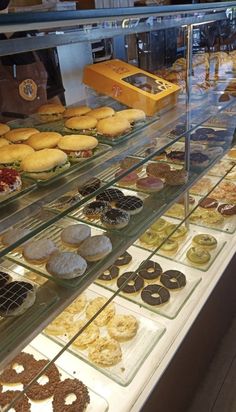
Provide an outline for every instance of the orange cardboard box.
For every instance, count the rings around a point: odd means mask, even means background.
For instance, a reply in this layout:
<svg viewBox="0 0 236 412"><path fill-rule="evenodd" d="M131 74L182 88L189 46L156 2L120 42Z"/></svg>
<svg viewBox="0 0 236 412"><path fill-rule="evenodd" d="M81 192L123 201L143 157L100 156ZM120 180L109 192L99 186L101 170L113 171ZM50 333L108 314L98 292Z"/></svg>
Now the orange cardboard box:
<svg viewBox="0 0 236 412"><path fill-rule="evenodd" d="M143 109L149 117L164 108L173 106L176 102L180 87L154 75L120 60L116 59L91 65L85 66L83 80L85 84L91 87L97 91L110 96L131 108Z"/></svg>

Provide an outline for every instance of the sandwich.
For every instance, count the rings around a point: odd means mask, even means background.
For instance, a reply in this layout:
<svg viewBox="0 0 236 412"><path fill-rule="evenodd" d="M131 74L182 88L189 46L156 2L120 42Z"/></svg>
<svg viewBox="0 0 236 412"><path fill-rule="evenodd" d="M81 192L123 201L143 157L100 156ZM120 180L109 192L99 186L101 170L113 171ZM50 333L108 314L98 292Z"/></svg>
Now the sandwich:
<svg viewBox="0 0 236 412"><path fill-rule="evenodd" d="M132 129L131 128L130 122L124 117L123 119L121 116L113 116L115 117L103 119L98 121L97 128L97 132L110 138L119 136L128 132Z"/></svg>
<svg viewBox="0 0 236 412"><path fill-rule="evenodd" d="M62 151L58 149L42 149L31 154L25 157L21 164L22 171L28 176L34 179L39 180L45 180L49 179L62 172L66 170L70 167L70 163L66 154Z"/></svg>
<svg viewBox="0 0 236 412"><path fill-rule="evenodd" d="M0 136L1 136L5 135L9 130L10 132L10 127L8 125L1 123L0 124Z"/></svg>
<svg viewBox="0 0 236 412"><path fill-rule="evenodd" d="M21 170L21 163L23 159L27 156L31 156L34 152L33 148L25 144L16 144L18 145L11 144L13 145L8 145L1 148L0 149L0 167L4 167L13 168L17 170Z"/></svg>
<svg viewBox="0 0 236 412"><path fill-rule="evenodd" d="M30 146L35 150L39 150L47 148L52 148L56 147L58 143L62 136L59 133L55 132L41 132L34 134L27 140L27 144Z"/></svg>
<svg viewBox="0 0 236 412"><path fill-rule="evenodd" d="M97 119L88 115L84 115L86 116L75 117L69 118L69 119L65 121L65 127L70 130L73 131L87 130L95 128L97 124Z"/></svg>
<svg viewBox="0 0 236 412"><path fill-rule="evenodd" d="M59 104L47 104L40 106L37 112L37 113L40 117L40 118L43 122L54 121L62 118L65 110L65 108L63 105Z"/></svg>
<svg viewBox="0 0 236 412"><path fill-rule="evenodd" d="M68 156L71 162L76 162L80 160L78 159L84 158L88 158L92 156L94 152L94 150L97 146L99 141L95 138L91 136L83 135L68 135L61 138L58 144L59 149L63 150Z"/></svg>
<svg viewBox="0 0 236 412"><path fill-rule="evenodd" d="M124 110L123 110L116 112L116 116L126 119L131 123L133 123L139 121L144 121L146 118L145 112L143 110L137 109L126 109Z"/></svg>
<svg viewBox="0 0 236 412"><path fill-rule="evenodd" d="M0 148L1 148L10 144L10 142L6 139L2 137L0 137Z"/></svg>
<svg viewBox="0 0 236 412"><path fill-rule="evenodd" d="M103 106L103 107L96 108L90 111L89 114L90 116L94 117L98 120L99 120L113 116L115 113L114 109L111 109L113 108L107 106Z"/></svg>
<svg viewBox="0 0 236 412"><path fill-rule="evenodd" d="M15 128L17 129L13 129L7 132L4 137L12 143L15 143L20 144L27 141L30 136L39 132L38 131L36 128Z"/></svg>
<svg viewBox="0 0 236 412"><path fill-rule="evenodd" d="M91 111L91 109L87 106L80 106L76 107L71 107L67 108L63 114L63 117L66 118L70 118L72 117L85 115Z"/></svg>

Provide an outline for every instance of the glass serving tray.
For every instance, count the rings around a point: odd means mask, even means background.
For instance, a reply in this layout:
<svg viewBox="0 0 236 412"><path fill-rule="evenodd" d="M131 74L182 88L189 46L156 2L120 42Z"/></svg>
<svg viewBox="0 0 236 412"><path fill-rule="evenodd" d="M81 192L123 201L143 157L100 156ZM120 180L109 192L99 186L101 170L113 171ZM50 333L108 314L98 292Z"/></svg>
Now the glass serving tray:
<svg viewBox="0 0 236 412"><path fill-rule="evenodd" d="M184 268L180 265L169 261L161 257L153 256L151 260L159 263L164 271L172 269L179 270L185 274L187 282L184 288L170 291L170 300L162 305L154 306L145 303L141 298L140 293L136 294L126 294L121 291L118 295L142 307L144 307L153 312L170 319L174 319L181 310L201 280L201 277L192 274L191 270L188 268ZM119 276L126 272L137 270L140 264L149 257L149 252L142 250L137 250L137 247L131 246L127 251L131 254L132 260L126 267L120 267L120 271ZM114 292L117 288L116 280L110 283L108 282L101 282L97 278L96 284ZM156 281L150 283L162 285L161 284L158 278ZM145 280L145 286L149 285Z"/></svg>
<svg viewBox="0 0 236 412"><path fill-rule="evenodd" d="M95 262L87 262L87 269L83 275L73 279L60 279L48 273L46 269L45 264L37 265L34 264L25 260L22 254L21 250L16 249L7 254L6 258L28 269L32 270L38 274L55 282L63 286L70 288L78 288L83 282L89 278L93 279L95 273L99 271L101 267L106 264L107 259L109 260L112 253L117 253L121 246L122 239L113 239L111 235L109 236L113 245L113 249L111 253L107 256L99 261ZM62 229L69 225L76 224L75 220L69 218L65 218L55 224L51 225L46 229L37 234L33 239L51 239L57 246L59 250L66 251L75 251L78 249L74 248L67 247L61 242L61 238L60 236ZM93 227L91 227L91 236L97 235L106 234L108 233Z"/></svg>
<svg viewBox="0 0 236 412"><path fill-rule="evenodd" d="M36 187L36 183L31 179L28 179L24 177L22 177L22 185L20 190L17 190L10 193L6 195L1 195L0 198L0 208L7 205L9 203L14 200L18 199L22 196L31 191Z"/></svg>
<svg viewBox="0 0 236 412"><path fill-rule="evenodd" d="M221 240L219 236L214 236L217 240L217 247L209 252L211 257L209 261L205 264L197 264L193 263L186 258L186 254L188 250L192 245L192 240L195 235L199 234L199 230L191 224L189 230L186 235L186 236L177 241L178 245L178 249L172 252L174 253L168 253L160 249L155 253L166 258L195 268L202 271L207 271L211 266L223 248L227 242ZM140 241L138 238L135 245L141 248L150 252L155 250L157 247L157 245L152 246ZM175 219L166 219L169 223L176 224L180 224ZM212 234L205 230L202 232L206 234Z"/></svg>
<svg viewBox="0 0 236 412"><path fill-rule="evenodd" d="M217 116L213 116L208 119L202 126L206 127L207 126L213 126L226 128L229 127L235 127L235 117L230 115L227 113L219 113Z"/></svg>
<svg viewBox="0 0 236 412"><path fill-rule="evenodd" d="M4 261L3 260L0 266L0 270L7 273L11 276L13 281L24 281L30 283L34 285L36 289L36 299L34 303L26 312L19 316L4 318L0 316L0 334L1 338L0 353L8 345L9 341L14 341L15 337L19 335L19 328L21 333L26 330L32 330L35 321L37 321L41 314L46 312L52 306L58 301L58 297L56 293L52 290L46 286L40 287L35 278L34 281L27 276L27 271L23 269L20 273L12 270L4 265Z"/></svg>
<svg viewBox="0 0 236 412"><path fill-rule="evenodd" d="M156 115L151 117L147 117L146 120L136 122L132 126L131 130L127 133L121 134L120 136L112 137L106 136L99 133L95 129L83 130L71 130L65 127L64 123L64 119L62 119L50 122L37 124L37 121L35 125L40 131L53 131L63 134L61 135L77 134L81 134L90 135L96 137L101 143L105 143L113 146L123 142L135 136L139 132L147 126L155 122L160 118Z"/></svg>
<svg viewBox="0 0 236 412"><path fill-rule="evenodd" d="M86 408L86 412L104 412L108 411L109 407L107 401L100 395L93 391L87 386L89 392L90 402ZM30 408L31 412L43 412L41 411L49 412L53 412L52 401L52 397L41 401L33 401L28 398L30 404ZM35 360L48 360L46 357L32 346L27 346L24 350L24 352L28 353L34 356ZM63 381L66 379L75 379L75 377L71 375L64 370L57 366L60 374L60 380ZM3 385L3 393L8 390L18 390L23 391L23 385L18 384L16 385ZM83 383L82 373L80 373L81 379Z"/></svg>
<svg viewBox="0 0 236 412"><path fill-rule="evenodd" d="M135 215L131 216L129 223L125 228L121 229L117 229L111 230L111 233L115 232L130 237L136 236L150 223L154 220L156 215L160 215L163 210L163 214L167 205L177 197L180 196L187 187L185 186L189 186L196 176L194 173L190 173L188 181L186 185L172 186L167 185L160 191L155 193L149 194L143 193L139 191L130 191L126 189L121 189L125 195L131 195L139 197L144 200L144 206L141 212ZM83 205L83 206L69 214L70 217L77 220L92 224L92 225L103 228L102 224L99 219L90 220L82 214L83 208L86 204ZM89 203L90 202L94 199L90 199Z"/></svg>
<svg viewBox="0 0 236 412"><path fill-rule="evenodd" d="M88 357L88 350L83 350L76 348L72 344L68 350L72 353L110 378L122 386L126 386L130 384L143 363L150 353L152 349L158 342L165 331L165 327L159 323L137 314L134 312L114 302L116 311L116 314L126 314L135 316L138 321L139 327L136 336L132 339L126 342L121 342L120 344L122 352L122 360L116 365L108 367L101 367L91 362ZM47 334L51 339L63 346L69 341L68 337L64 335L62 336L50 336ZM87 290L86 295L89 301L90 301L98 297L104 296L91 290ZM100 337L109 337L106 326L98 328L100 329ZM85 319L85 310L73 318L75 319Z"/></svg>
<svg viewBox="0 0 236 412"><path fill-rule="evenodd" d="M70 174L81 169L82 168L86 166L95 159L100 156L104 154L108 151L111 150L111 147L107 145L99 143L94 152L93 156L92 156L88 158L83 158L79 159L77 163L71 163L71 166L67 169L65 170L60 172L51 178L45 180L39 179L32 179L36 181L38 185L42 186L46 186L55 182L60 179L61 179ZM24 176L32 178L25 173Z"/></svg>

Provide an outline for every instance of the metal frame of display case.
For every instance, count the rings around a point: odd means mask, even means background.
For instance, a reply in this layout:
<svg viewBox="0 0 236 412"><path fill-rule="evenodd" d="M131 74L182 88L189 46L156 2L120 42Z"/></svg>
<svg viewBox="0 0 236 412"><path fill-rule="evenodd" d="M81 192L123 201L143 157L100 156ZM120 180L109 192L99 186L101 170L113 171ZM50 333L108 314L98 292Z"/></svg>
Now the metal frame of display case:
<svg viewBox="0 0 236 412"><path fill-rule="evenodd" d="M192 31L194 26L204 22L220 20L229 16L234 16L236 11L235 2L225 2L208 5L155 7L85 11L77 12L32 13L12 14L0 16L0 32L7 32L38 29L42 31L42 36L24 39L5 40L1 42L0 56L15 53L48 47L75 43L120 35L125 35L131 33L155 30L172 27L186 26L187 36L187 99L186 108L191 104ZM75 172L67 177L60 187L49 187L34 191L21 199L14 211L14 203L11 216L8 210L3 210L3 216L0 220L0 233L12 224L12 218L15 224L28 215L36 214L40 208L66 192L78 186L78 174ZM38 318L31 331L27 330L20 333L15 341L10 343L6 350L1 354L0 361L1 366L5 365L23 348L46 327L49 322L53 319L83 291L90 285L92 279L87 279L79 290L72 291L56 285L48 280L47 284L55 290L59 298L57 306L52 308L46 315ZM154 126L162 127L157 124L148 126L144 131L140 131L131 143L125 143L102 157L103 165L98 165L95 160L91 166L90 173L95 176L105 167L128 154L133 154L143 145L144 141L149 142L155 135L157 130ZM5 249L0 252L1 257L49 225L57 221L68 213L89 199L86 198L61 213L51 217L17 243ZM184 135L185 139L186 158L185 165L187 171L190 167L189 161L190 145L190 131L199 126L192 125L191 111L186 110L187 131ZM161 122L164 131L168 122L173 121L173 113L177 120L180 114L177 110L170 113L163 113ZM123 242L119 252L125 251L137 239L131 236ZM80 172L79 181L82 182L86 180L87 171L85 169ZM143 162L144 163L163 150L164 146L157 149L155 153L147 157ZM189 212L188 195L185 195L185 209L187 217ZM206 173L207 169L198 174L196 180ZM124 176L136 168L135 166L124 172ZM107 183L107 187L116 182L118 178ZM155 18L152 24L147 23L148 18ZM176 201L174 196L166 208ZM167 145L171 145L182 136L179 136ZM108 22L105 31L103 24L104 20ZM163 208L160 213L155 215L155 220L163 212ZM65 348L58 353L57 358L64 352ZM206 115L199 124L203 123L207 119ZM112 262L108 259L106 263L106 267ZM184 191L191 186L186 185ZM188 226L188 218L184 219ZM142 398L140 405L145 402ZM169 20L168 15L174 18ZM132 411L139 410L133 407ZM102 266L101 272L106 268ZM93 281L98 273L93 277ZM213 166L212 162L209 167Z"/></svg>

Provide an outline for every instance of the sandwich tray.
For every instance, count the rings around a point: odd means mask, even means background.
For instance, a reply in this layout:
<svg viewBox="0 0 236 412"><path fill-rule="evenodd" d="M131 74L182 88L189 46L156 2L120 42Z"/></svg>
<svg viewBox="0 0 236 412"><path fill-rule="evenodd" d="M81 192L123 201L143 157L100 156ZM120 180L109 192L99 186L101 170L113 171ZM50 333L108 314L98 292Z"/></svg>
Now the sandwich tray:
<svg viewBox="0 0 236 412"><path fill-rule="evenodd" d="M160 248L156 253L158 256L162 256L168 259L194 268L203 272L206 272L211 266L227 242L221 239L220 235L216 236L213 232L213 235L217 241L217 247L214 249L209 251L210 253L210 259L208 263L202 264L197 264L193 263L187 259L186 255L187 251L191 248L192 244L192 240L195 235L200 234L197 226L190 224L189 230L186 235L183 239L177 240L178 245L178 249L172 253L168 253L164 251ZM149 252L157 250L157 245L152 246L140 241L140 238L135 242L135 246L136 246ZM179 224L179 222L172 218L168 218L164 220L166 220L170 223L175 224ZM209 229L202 232L205 234L212 234L208 231L211 229L207 228Z"/></svg>
<svg viewBox="0 0 236 412"><path fill-rule="evenodd" d="M16 200L23 196L27 193L31 192L32 190L36 188L36 184L33 180L23 177L22 178L22 185L20 190L17 190L10 193L6 195L1 195L0 198L0 208L7 205L9 203Z"/></svg>
<svg viewBox="0 0 236 412"><path fill-rule="evenodd" d="M114 137L110 137L101 134L96 131L96 129L80 130L71 130L64 126L65 119L61 119L54 121L45 123L47 122L37 124L37 121L35 125L40 131L52 131L57 132L63 135L78 134L82 134L89 135L95 137L102 143L108 144L113 146L123 142L133 137L144 128L149 125L159 120L159 116L156 115L151 117L147 117L146 120L136 122L132 126L131 131Z"/></svg>
<svg viewBox="0 0 236 412"><path fill-rule="evenodd" d="M120 314L133 315L138 321L139 327L137 333L133 339L120 343L122 354L122 359L117 365L106 367L101 367L96 365L88 358L88 349L82 350L71 344L68 350L75 355L114 381L123 386L129 385L145 360L148 356L153 348L161 338L165 331L165 327L161 324L144 316L137 314L131 310L119 304L114 301L116 314ZM63 346L69 341L68 335L58 336L49 336L45 329L44 333L56 342ZM85 291L89 302L98 297L104 297L104 293L97 293L90 289ZM77 321L75 320L86 319L86 307L85 310L79 314L74 316L73 323L75 327ZM100 331L100 337L109 337L106 325L102 327L99 327ZM107 298L111 296L111 294L106 293ZM72 332L76 333L75 328Z"/></svg>
<svg viewBox="0 0 236 412"><path fill-rule="evenodd" d="M140 293L136 294L131 294L123 293L121 289L119 296L151 311L169 319L174 319L179 313L198 285L202 278L196 274L188 267L184 268L181 264L171 262L162 257L154 255L150 260L159 263L163 271L172 269L179 270L186 276L186 285L182 289L170 290L170 300L162 305L153 306L146 303L142 300ZM150 254L144 250L137 250L137 246L132 246L126 251L132 255L132 260L128 266L124 267L120 267L119 278L123 273L137 270L142 262L149 258ZM116 281L112 282L101 282L97 278L96 284L115 293L118 289ZM159 278L155 281L154 279L151 283L161 285ZM149 284L145 281L144 287Z"/></svg>
<svg viewBox="0 0 236 412"><path fill-rule="evenodd" d="M88 158L82 158L77 160L79 161L75 163L71 163L71 166L67 169L63 171L60 172L51 178L50 178L46 180L38 179L34 179L26 174L25 172L24 176L36 181L39 186L46 186L52 184L74 172L79 170L91 163L92 161L98 157L103 155L111 149L112 148L108 145L102 144L99 143L97 147L95 148L93 156L92 156Z"/></svg>
<svg viewBox="0 0 236 412"><path fill-rule="evenodd" d="M33 305L20 316L10 317L0 317L0 332L1 338L0 353L5 349L10 342L14 341L17 336L21 333L27 330L30 332L40 316L57 303L58 297L56 293L50 288L45 285L41 286L37 281L33 275L33 273L26 270L21 267L13 265L9 266L9 261L3 260L0 266L0 271L8 273L11 277L13 281L24 281L33 284L35 288L36 292L36 299Z"/></svg>
<svg viewBox="0 0 236 412"><path fill-rule="evenodd" d="M91 230L91 236L104 234L110 237L113 247L112 252L98 262L87 262L87 269L83 275L72 279L61 279L48 273L44 264L36 265L23 258L22 249L15 249L7 254L6 258L23 267L33 271L40 275L68 288L78 288L86 281L87 283L90 278L92 281L96 274L106 266L108 266L112 256L118 253L122 243L122 239L117 237L113 237L112 234L108 234L102 230L92 227L90 224ZM64 227L71 225L76 224L76 220L68 218L61 219L61 220L42 231L32 238L31 240L48 239L52 240L56 245L60 251L76 251L76 248L73 249L62 244L61 238L60 234Z"/></svg>
<svg viewBox="0 0 236 412"><path fill-rule="evenodd" d="M104 412L108 411L109 407L107 401L100 395L99 395L88 387L87 387L89 392L90 402L86 408L86 412ZM40 401L33 401L28 398L30 405L30 411L35 412L47 411L48 412L53 412L52 401L53 397ZM23 352L28 353L34 356L35 360L49 360L48 358L36 349L33 345L30 345L25 348ZM15 391L23 391L23 384L12 385L8 385L4 384L3 387L3 393L8 390ZM66 379L75 379L76 376L71 375L63 369L56 365L59 371L60 375L60 380L63 381ZM83 381L83 377L82 372L76 372L79 380ZM39 378L39 381L44 379L42 375L42 378ZM73 401L72 397L70 401Z"/></svg>

